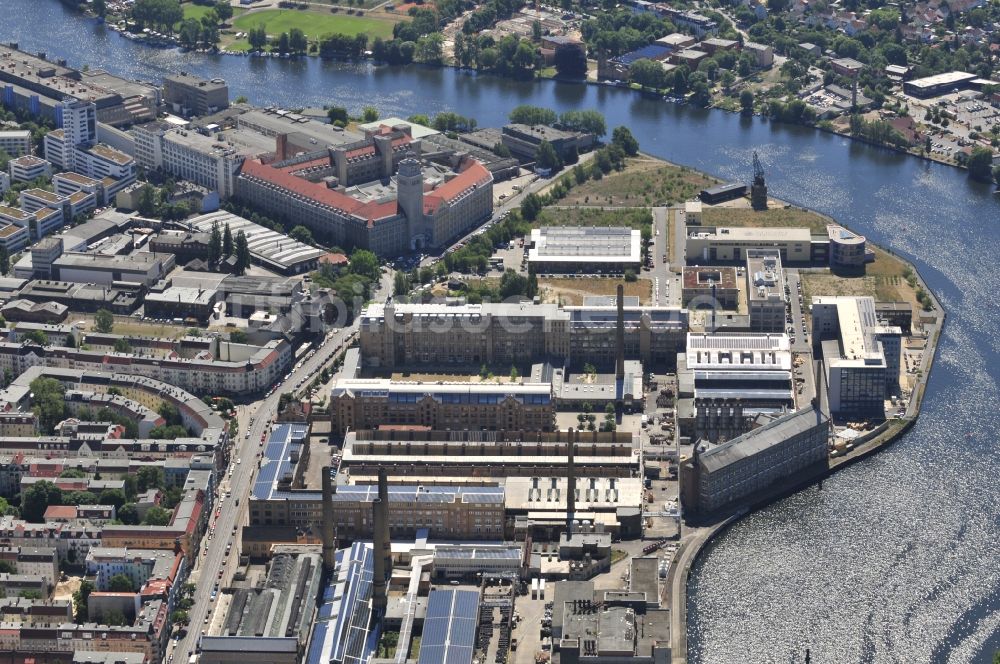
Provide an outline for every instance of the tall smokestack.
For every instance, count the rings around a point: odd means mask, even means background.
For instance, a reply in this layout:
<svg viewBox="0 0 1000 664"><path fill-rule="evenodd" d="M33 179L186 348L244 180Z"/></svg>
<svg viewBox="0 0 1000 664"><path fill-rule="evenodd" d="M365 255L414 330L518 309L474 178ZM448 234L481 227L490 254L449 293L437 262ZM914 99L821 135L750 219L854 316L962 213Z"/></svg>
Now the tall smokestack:
<svg viewBox="0 0 1000 664"><path fill-rule="evenodd" d="M386 469L380 468L378 472L378 496L380 503L382 514L380 531L375 534L373 538L379 544L380 549L376 551L376 555L381 555L388 574L391 574L392 566L392 562L389 517L389 510L390 504Z"/></svg>
<svg viewBox="0 0 1000 664"><path fill-rule="evenodd" d="M335 565L335 542L333 508L333 482L331 469L328 465L322 468L322 558L324 571L333 572Z"/></svg>
<svg viewBox="0 0 1000 664"><path fill-rule="evenodd" d="M625 353L624 314L624 288L622 284L617 285L617 314L616 337L616 381L624 381L624 357Z"/></svg>
<svg viewBox="0 0 1000 664"><path fill-rule="evenodd" d="M575 510L576 485L575 462L575 450L576 434L575 429L570 428L568 432L567 471L567 494L566 498L567 514L567 535L571 534Z"/></svg>
<svg viewBox="0 0 1000 664"><path fill-rule="evenodd" d="M375 498L372 503L373 515L373 547L374 565L373 576L372 607L374 612L383 612L387 605L387 579L388 573L381 545L382 533L384 529L385 513L384 507L380 498Z"/></svg>

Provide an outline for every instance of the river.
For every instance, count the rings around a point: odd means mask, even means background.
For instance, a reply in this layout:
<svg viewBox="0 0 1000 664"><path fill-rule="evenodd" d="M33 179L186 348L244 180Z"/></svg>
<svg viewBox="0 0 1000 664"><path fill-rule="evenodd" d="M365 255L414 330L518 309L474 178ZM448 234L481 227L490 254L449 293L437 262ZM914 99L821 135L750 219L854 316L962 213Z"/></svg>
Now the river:
<svg viewBox="0 0 1000 664"><path fill-rule="evenodd" d="M619 89L548 82L521 82L446 69L373 67L369 64L211 56L145 48L71 12L54 0L1 0L0 40L67 59L72 66L102 67L117 75L152 80L182 69L203 77L225 77L233 96L244 94L254 104L293 107L335 104L354 110L372 103L386 116L451 110L477 119L480 126L501 125L512 106L527 103L563 110L588 107L605 113L609 127L628 125L648 153L728 179L749 180L752 151L760 151L771 195L827 213L913 261L950 315L918 425L891 448L823 483L746 518L712 544L693 570L689 597L691 661L703 664L774 662L802 661L808 646L814 662L988 663L1000 645L1000 419L1000 310L995 273L1000 200L988 186L969 182L965 172L850 141L838 136L715 111L679 107Z"/></svg>

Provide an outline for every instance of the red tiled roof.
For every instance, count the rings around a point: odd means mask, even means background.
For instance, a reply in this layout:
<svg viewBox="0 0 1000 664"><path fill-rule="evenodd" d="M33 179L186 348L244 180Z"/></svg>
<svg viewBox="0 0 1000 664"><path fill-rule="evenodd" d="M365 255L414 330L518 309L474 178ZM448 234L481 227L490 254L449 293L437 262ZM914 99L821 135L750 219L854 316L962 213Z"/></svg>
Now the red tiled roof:
<svg viewBox="0 0 1000 664"><path fill-rule="evenodd" d="M47 522L49 520L66 519L75 519L77 515L77 510L76 506L48 506L44 513L44 518Z"/></svg>
<svg viewBox="0 0 1000 664"><path fill-rule="evenodd" d="M380 220L394 217L399 212L396 201L382 203L360 201L340 192L328 188L323 184L311 182L284 171L262 163L258 160L249 159L244 162L241 172L250 177L257 178L336 210L365 219L369 226ZM479 161L469 159L464 164L460 173L425 196L424 209L425 213L433 213L445 202L451 200L470 188L487 184L490 178L490 173ZM405 137L405 142L409 141L409 137Z"/></svg>
<svg viewBox="0 0 1000 664"><path fill-rule="evenodd" d="M322 263L328 263L332 265L338 265L347 263L348 259L346 255L342 253L328 253L318 259Z"/></svg>

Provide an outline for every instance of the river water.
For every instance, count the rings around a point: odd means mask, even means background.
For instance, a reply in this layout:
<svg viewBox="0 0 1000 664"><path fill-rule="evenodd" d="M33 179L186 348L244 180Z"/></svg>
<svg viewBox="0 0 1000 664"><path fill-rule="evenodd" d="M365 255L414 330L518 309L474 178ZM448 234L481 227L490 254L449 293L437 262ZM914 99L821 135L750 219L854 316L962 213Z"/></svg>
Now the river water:
<svg viewBox="0 0 1000 664"><path fill-rule="evenodd" d="M369 65L190 54L139 46L49 0L0 0L0 40L67 59L72 66L100 67L122 76L154 81L176 70L227 79L232 95L246 95L252 103L297 107L336 104L355 110L372 103L386 116L451 110L477 119L481 126L499 126L512 106L527 103L563 110L589 107L605 114L609 127L628 125L648 153L729 179L749 180L752 151L760 152L772 195L829 214L914 262L950 315L918 425L891 448L823 483L744 519L710 546L693 570L689 595L691 661L710 664L803 661L807 646L814 662L989 662L1000 645L1000 419L1000 355L996 260L1000 199L987 186L969 182L963 172L811 130L670 104L614 88L545 82L520 82L440 68L375 68Z"/></svg>

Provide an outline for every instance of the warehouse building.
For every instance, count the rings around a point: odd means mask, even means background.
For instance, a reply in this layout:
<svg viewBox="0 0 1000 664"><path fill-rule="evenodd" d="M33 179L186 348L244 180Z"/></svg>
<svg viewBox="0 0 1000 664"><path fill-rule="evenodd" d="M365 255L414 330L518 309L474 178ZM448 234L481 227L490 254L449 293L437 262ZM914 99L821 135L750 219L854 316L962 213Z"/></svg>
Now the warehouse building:
<svg viewBox="0 0 1000 664"><path fill-rule="evenodd" d="M824 464L828 456L829 420L815 404L789 414L782 414L763 425L720 445L696 444L694 456L681 462L682 500L686 510L696 513L710 513L731 505L742 499L764 490L776 483L812 467Z"/></svg>
<svg viewBox="0 0 1000 664"><path fill-rule="evenodd" d="M968 88L977 77L975 74L965 72L953 71L907 81L903 83L905 93L914 97L925 98L940 96L952 92Z"/></svg>
<svg viewBox="0 0 1000 664"><path fill-rule="evenodd" d="M621 274L629 270L638 274L642 266L641 247L642 243L641 232L636 229L616 227L582 227L559 226L532 229L528 257L529 269L536 274L561 273L588 273Z"/></svg>
<svg viewBox="0 0 1000 664"><path fill-rule="evenodd" d="M252 261L272 271L287 275L298 274L316 269L319 260L326 252L320 249L295 240L284 234L254 223L244 218L225 211L218 211L189 219L185 222L202 234L210 233L214 223L223 231L227 226L234 238L242 231L246 237Z"/></svg>

